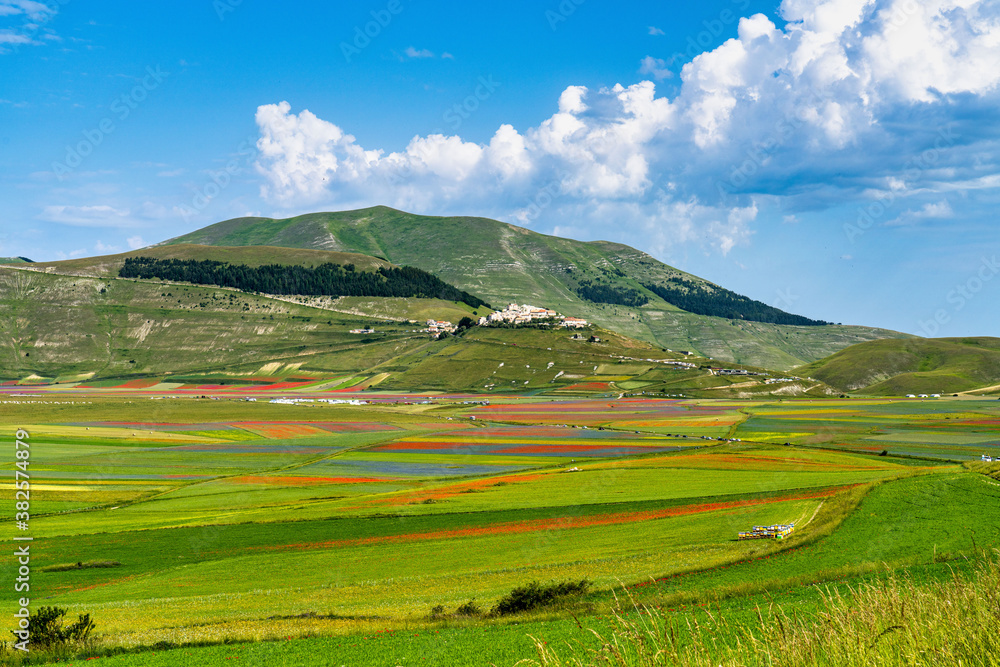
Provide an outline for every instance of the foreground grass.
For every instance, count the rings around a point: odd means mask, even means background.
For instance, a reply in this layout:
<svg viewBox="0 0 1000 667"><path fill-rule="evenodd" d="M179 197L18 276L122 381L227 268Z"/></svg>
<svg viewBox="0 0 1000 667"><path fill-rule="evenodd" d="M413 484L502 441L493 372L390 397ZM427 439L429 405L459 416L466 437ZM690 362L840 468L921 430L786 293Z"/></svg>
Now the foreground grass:
<svg viewBox="0 0 1000 667"><path fill-rule="evenodd" d="M951 665L994 667L1000 663L1000 572L996 558L982 560L968 578L956 573L949 581L917 584L905 574L892 574L885 580L849 588L845 594L837 590L823 592L819 614L804 616L779 608L757 609L756 621L733 624L724 616L706 612L700 617L679 617L654 608L632 606L615 610L610 629L588 629L592 636L585 641L571 640L558 646L543 639L536 640L538 660L526 660L518 664L551 667L595 665L651 665L697 667L750 667L758 665L795 667L828 666L833 667Z"/></svg>
<svg viewBox="0 0 1000 667"><path fill-rule="evenodd" d="M80 664L93 660L110 667L163 667L225 664L242 659L244 664L296 666L317 665L368 666L423 665L513 665L541 667L600 665L686 665L692 667L776 665L786 666L925 665L997 665L1000 651L995 631L1000 610L997 558L977 558L938 563L816 586L791 587L771 594L740 597L701 607L672 608L636 604L627 593L618 597L623 603L603 614L570 619L565 609L505 621L455 618L328 637L309 637L276 641L177 646L164 643L135 653L113 648L68 651L61 655L7 656L3 664Z"/></svg>

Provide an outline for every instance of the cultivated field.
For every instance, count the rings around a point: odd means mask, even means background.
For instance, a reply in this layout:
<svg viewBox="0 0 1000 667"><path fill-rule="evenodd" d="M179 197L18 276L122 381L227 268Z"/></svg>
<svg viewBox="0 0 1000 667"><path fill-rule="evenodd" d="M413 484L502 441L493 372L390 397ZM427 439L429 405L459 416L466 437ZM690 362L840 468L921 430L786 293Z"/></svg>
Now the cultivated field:
<svg viewBox="0 0 1000 667"><path fill-rule="evenodd" d="M516 397L356 392L364 378L344 376L280 386L262 375L257 393L240 387L179 382L147 386L5 387L0 395L0 433L10 442L17 427L31 433L32 604L51 604L94 617L95 643L81 652L111 665L219 664L235 657L261 664L508 664L537 655L534 641L592 643L569 614L598 629L623 595L680 620L715 610L742 619L765 597L813 614L821 601L813 582L853 586L906 566L915 577L936 580L1000 544L1000 488L987 464L965 463L1000 448L996 402L970 399L930 401L787 400L766 402L565 396ZM483 616L507 593L532 581L559 582L592 581L589 592L525 616ZM791 523L797 528L786 541L736 541L737 532L758 524ZM8 526L13 522L13 486L3 487ZM2 576L17 576L8 558ZM304 402L272 403L278 395Z"/></svg>

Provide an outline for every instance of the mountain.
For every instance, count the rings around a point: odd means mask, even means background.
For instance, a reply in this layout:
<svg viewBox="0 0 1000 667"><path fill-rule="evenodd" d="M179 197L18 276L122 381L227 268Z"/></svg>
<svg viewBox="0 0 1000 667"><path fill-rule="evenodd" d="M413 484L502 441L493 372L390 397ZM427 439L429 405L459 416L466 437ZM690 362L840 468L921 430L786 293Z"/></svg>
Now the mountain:
<svg viewBox="0 0 1000 667"><path fill-rule="evenodd" d="M393 263L418 267L497 306L512 302L544 306L587 319L609 329L671 349L690 350L715 359L784 370L820 359L858 342L887 338L907 338L906 334L871 327L828 325L791 315L729 291L710 282L667 265L630 246L602 241L582 242L545 235L487 218L418 216L382 206L353 211L310 214L287 219L241 218L221 222L165 242L165 246L176 244L243 246L263 245L358 253L382 258ZM687 311L665 297L701 314Z"/></svg>
<svg viewBox="0 0 1000 667"><path fill-rule="evenodd" d="M798 375L815 378L839 390L874 395L903 395L909 393L950 393L974 390L995 391L1000 388L1000 338L978 337L871 341L849 347L827 358L796 369Z"/></svg>
<svg viewBox="0 0 1000 667"><path fill-rule="evenodd" d="M0 257L0 265L7 264L12 264L33 263L32 260L25 257L19 257Z"/></svg>

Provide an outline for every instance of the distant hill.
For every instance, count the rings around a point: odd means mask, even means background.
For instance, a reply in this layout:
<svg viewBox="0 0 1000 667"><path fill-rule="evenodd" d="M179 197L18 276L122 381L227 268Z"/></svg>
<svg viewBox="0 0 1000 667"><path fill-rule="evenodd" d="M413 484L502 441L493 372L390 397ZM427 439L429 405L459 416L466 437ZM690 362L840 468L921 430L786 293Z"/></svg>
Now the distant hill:
<svg viewBox="0 0 1000 667"><path fill-rule="evenodd" d="M873 341L851 346L824 359L795 369L798 375L812 377L840 390L873 395L904 395L908 393L952 393L984 388L1000 389L1000 338L979 337L975 338L960 338L885 340Z"/></svg>
<svg viewBox="0 0 1000 667"><path fill-rule="evenodd" d="M263 245L357 253L382 258L394 264L416 266L498 307L513 302L544 306L587 319L622 334L672 349L693 351L717 359L783 370L819 359L855 343L889 337L904 338L906 334L868 327L831 325L784 312L667 265L629 246L602 241L582 242L545 235L487 218L419 216L381 206L354 211L310 214L288 219L240 218L221 222L166 242L161 247L183 244L230 246Z"/></svg>
<svg viewBox="0 0 1000 667"><path fill-rule="evenodd" d="M0 257L0 264L13 264L30 263L34 263L31 259L24 257Z"/></svg>

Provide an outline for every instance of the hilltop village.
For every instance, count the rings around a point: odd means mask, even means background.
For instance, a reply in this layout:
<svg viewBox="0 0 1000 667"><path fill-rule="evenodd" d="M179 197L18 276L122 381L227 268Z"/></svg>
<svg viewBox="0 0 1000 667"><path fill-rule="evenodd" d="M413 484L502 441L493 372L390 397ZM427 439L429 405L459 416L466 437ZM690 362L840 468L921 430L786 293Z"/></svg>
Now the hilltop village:
<svg viewBox="0 0 1000 667"><path fill-rule="evenodd" d="M570 316L563 316L555 310L537 307L532 305L511 303L504 309L479 318L477 325L485 327L496 326L518 326L531 324L548 325L555 325L571 329L578 329L588 327L590 323L586 319ZM432 334L453 333L457 330L458 326L449 321L443 321L428 319L426 323L427 327L424 331Z"/></svg>

